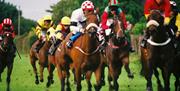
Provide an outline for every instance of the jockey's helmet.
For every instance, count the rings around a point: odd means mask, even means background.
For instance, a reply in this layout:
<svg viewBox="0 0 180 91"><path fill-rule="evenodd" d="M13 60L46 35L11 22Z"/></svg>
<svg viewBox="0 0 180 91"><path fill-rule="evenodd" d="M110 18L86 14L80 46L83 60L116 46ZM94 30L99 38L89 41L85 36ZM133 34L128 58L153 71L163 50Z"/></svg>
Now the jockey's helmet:
<svg viewBox="0 0 180 91"><path fill-rule="evenodd" d="M64 16L61 20L61 24L66 25L70 25L70 18L66 16Z"/></svg>
<svg viewBox="0 0 180 91"><path fill-rule="evenodd" d="M81 5L81 9L84 11L85 10L94 10L94 6L92 2L87 0L88 1L84 1Z"/></svg>
<svg viewBox="0 0 180 91"><path fill-rule="evenodd" d="M46 21L52 21L52 16L48 15L47 15L43 17L43 20Z"/></svg>
<svg viewBox="0 0 180 91"><path fill-rule="evenodd" d="M176 7L177 5L175 1L170 1L170 5Z"/></svg>
<svg viewBox="0 0 180 91"><path fill-rule="evenodd" d="M119 5L119 4L118 0L110 0L109 3L110 8L111 7L115 7L113 6L118 7Z"/></svg>
<svg viewBox="0 0 180 91"><path fill-rule="evenodd" d="M3 25L7 25L11 26L12 24L12 20L9 18L5 18L2 23Z"/></svg>

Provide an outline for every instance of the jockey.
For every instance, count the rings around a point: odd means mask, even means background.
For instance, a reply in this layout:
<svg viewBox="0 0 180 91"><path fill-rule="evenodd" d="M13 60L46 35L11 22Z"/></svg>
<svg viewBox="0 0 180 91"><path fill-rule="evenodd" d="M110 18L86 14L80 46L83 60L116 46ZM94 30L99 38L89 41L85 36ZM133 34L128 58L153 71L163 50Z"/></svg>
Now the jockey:
<svg viewBox="0 0 180 91"><path fill-rule="evenodd" d="M35 51L38 53L40 49L44 44L46 40L47 34L46 36L47 30L51 27L53 27L53 24L52 17L48 15L45 16L37 21L37 25L35 31L35 32L38 37L38 44L36 46Z"/></svg>
<svg viewBox="0 0 180 91"><path fill-rule="evenodd" d="M1 39L0 37L1 40L0 41L4 40L2 38L4 37L2 37L4 33L8 32L11 33L12 33L12 37L14 40L15 36L15 33L13 24L11 19L9 18L5 18L1 24L0 27L0 35ZM13 44L13 48L12 52L14 55L15 57L16 47L14 43L13 41L12 46Z"/></svg>
<svg viewBox="0 0 180 91"><path fill-rule="evenodd" d="M101 21L102 20L100 27L102 28L98 31L99 37L99 42L100 40L105 48L105 45L107 44L105 44L107 40L105 36L106 34L107 36L110 35L105 33L108 32L110 29L111 31L110 27L112 24L112 19L113 15L116 15L120 17L122 21L123 25L123 30L124 32L127 28L127 22L125 16L125 15L122 10L119 6L119 4L118 0L108 0L110 1L109 4L105 9L101 17ZM130 51L134 52L132 51L134 51L130 45Z"/></svg>
<svg viewBox="0 0 180 91"><path fill-rule="evenodd" d="M180 34L180 10L178 10L176 2L172 1L170 1L171 7L171 20L169 24L172 29L175 30L176 34L177 39L178 38Z"/></svg>
<svg viewBox="0 0 180 91"><path fill-rule="evenodd" d="M146 18L147 19L150 14L151 10L159 10L164 17L165 17L164 20L164 24L168 25L170 21L170 10L171 12L170 4L169 0L146 0L144 7L144 14ZM144 38L142 39L141 44L142 47L146 47L146 43L148 38L149 38L150 35L149 34L145 32Z"/></svg>
<svg viewBox="0 0 180 91"><path fill-rule="evenodd" d="M57 25L56 30L52 30L55 28L51 28L47 31L49 32L50 32L50 33L49 37L52 44L49 50L49 54L52 55L54 54L56 49L61 42L63 40L64 40L67 35L70 31L70 18L66 16L64 16L61 20L61 22Z"/></svg>
<svg viewBox="0 0 180 91"><path fill-rule="evenodd" d="M72 12L71 19L71 24L70 29L72 32L73 33L69 40L66 44L68 48L71 48L73 44L78 37L80 37L80 36L84 31L83 26L85 26L86 21L85 12L88 12L93 11L94 13L94 6L92 2L87 0L88 1L84 1L81 5L81 8L77 9Z"/></svg>

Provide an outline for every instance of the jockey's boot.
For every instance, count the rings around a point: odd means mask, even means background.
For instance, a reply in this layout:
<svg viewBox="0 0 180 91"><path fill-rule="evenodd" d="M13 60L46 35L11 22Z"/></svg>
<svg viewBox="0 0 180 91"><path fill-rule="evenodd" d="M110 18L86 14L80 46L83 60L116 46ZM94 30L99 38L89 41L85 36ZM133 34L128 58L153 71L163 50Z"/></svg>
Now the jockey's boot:
<svg viewBox="0 0 180 91"><path fill-rule="evenodd" d="M44 44L46 42L40 41L39 42L36 46L35 50L38 54L39 52L39 51Z"/></svg>
<svg viewBox="0 0 180 91"><path fill-rule="evenodd" d="M147 44L147 40L150 36L150 34L146 31L144 36L140 44L142 46L140 47L146 48Z"/></svg>
<svg viewBox="0 0 180 91"><path fill-rule="evenodd" d="M66 44L67 47L70 48L74 45L73 44L76 40L76 39L80 37L82 33L81 32L77 32L77 33L72 35L69 40Z"/></svg>
<svg viewBox="0 0 180 91"><path fill-rule="evenodd" d="M51 55L55 55L54 54L58 46L61 42L61 40L57 40L56 43L52 44L50 48L49 49L48 53Z"/></svg>

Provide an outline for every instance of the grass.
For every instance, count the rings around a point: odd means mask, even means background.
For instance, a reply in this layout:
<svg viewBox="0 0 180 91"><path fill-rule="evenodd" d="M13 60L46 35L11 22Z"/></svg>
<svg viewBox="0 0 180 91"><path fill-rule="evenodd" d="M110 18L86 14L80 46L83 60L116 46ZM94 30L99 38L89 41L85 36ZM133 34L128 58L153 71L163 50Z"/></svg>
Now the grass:
<svg viewBox="0 0 180 91"><path fill-rule="evenodd" d="M47 75L48 73L46 68L44 71L44 82L37 85L34 83L35 79L34 74L32 68L30 64L29 57L27 54L21 54L22 58L21 61L17 55L14 62L14 66L13 71L11 77L11 91L59 91L60 89L60 82L58 78L56 70L54 73L54 78L55 82L51 87L47 89L46 86L47 79ZM119 91L145 91L146 86L146 82L145 78L139 75L139 70L140 72L141 66L139 60L139 58L134 54L131 55L131 60L130 67L135 76L134 79L130 79L127 77L127 73L125 72L124 67L118 81L120 85ZM2 75L2 81L0 84L0 91L5 91L6 89L6 70L5 70ZM155 91L157 90L157 86L155 77L153 76L152 80L153 82L153 90ZM87 85L85 80L83 80L82 83L82 91L87 91ZM174 76L171 76L171 91L174 91L174 85L173 85L175 80ZM75 89L74 80L73 82L73 77L71 76L70 81L71 83L71 87L72 91L76 90ZM107 80L106 81L106 85L102 87L101 91L108 91L108 87ZM94 83L95 85L95 79L93 74L91 81L93 85ZM107 68L105 69L106 73L106 80L107 78ZM94 91L94 89L92 90Z"/></svg>

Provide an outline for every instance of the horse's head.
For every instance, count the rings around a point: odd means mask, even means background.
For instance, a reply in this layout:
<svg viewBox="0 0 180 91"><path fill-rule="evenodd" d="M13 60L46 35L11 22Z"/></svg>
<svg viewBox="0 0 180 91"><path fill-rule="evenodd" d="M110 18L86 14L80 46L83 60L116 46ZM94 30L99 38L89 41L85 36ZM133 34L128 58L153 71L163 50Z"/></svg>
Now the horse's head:
<svg viewBox="0 0 180 91"><path fill-rule="evenodd" d="M117 44L121 44L124 43L125 39L125 37L122 26L123 26L121 21L120 20L118 16L114 15L113 22L112 26L110 26L112 29L112 36L115 43L115 40Z"/></svg>
<svg viewBox="0 0 180 91"><path fill-rule="evenodd" d="M98 23L98 18L96 14L94 13L88 13L90 14L86 15L86 22L85 33L88 33L89 35L90 36L95 37L94 34L95 36L98 28L98 25L99 21Z"/></svg>
<svg viewBox="0 0 180 91"><path fill-rule="evenodd" d="M152 35L154 33L163 31L162 30L162 29L164 22L164 18L159 11L155 10L152 10L149 16L147 21L147 25L146 25L147 27L147 31Z"/></svg>
<svg viewBox="0 0 180 91"><path fill-rule="evenodd" d="M3 37L3 39L0 46L2 51L6 52L6 51L10 50L12 43L13 45L13 40L12 33L10 32L5 32L2 37Z"/></svg>

